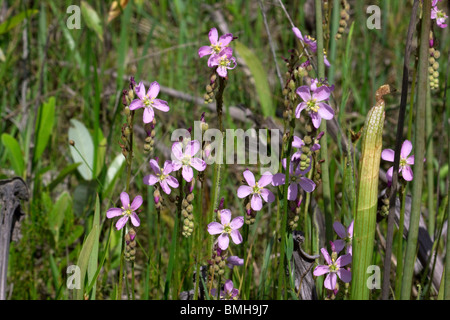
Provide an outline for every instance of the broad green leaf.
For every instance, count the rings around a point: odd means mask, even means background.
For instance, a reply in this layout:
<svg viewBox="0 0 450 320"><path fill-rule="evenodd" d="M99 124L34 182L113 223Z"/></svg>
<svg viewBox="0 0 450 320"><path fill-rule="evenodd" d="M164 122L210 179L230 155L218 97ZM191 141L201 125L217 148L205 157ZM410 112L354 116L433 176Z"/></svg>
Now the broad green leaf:
<svg viewBox="0 0 450 320"><path fill-rule="evenodd" d="M97 13L92 6L91 6L85 1L81 1L81 13L85 21L87 26L96 33L100 40L103 42L103 29L101 21Z"/></svg>
<svg viewBox="0 0 450 320"><path fill-rule="evenodd" d="M267 74L259 58L248 48L243 44L238 41L234 42L236 50L245 62L250 70L254 79L256 91L258 96L262 111L262 113L265 117L270 116L274 116L275 112L273 105L271 91L267 78L268 80Z"/></svg>
<svg viewBox="0 0 450 320"><path fill-rule="evenodd" d="M36 9L31 9L21 12L16 15L9 18L1 24L0 25L0 35L5 33L9 31L13 28L20 24L23 20L30 17L38 12L38 10Z"/></svg>
<svg viewBox="0 0 450 320"><path fill-rule="evenodd" d="M48 216L48 220L49 228L53 234L55 239L55 243L58 244L59 238L59 231L65 218L66 212L71 205L71 197L67 192L63 192L60 196L49 213Z"/></svg>
<svg viewBox="0 0 450 320"><path fill-rule="evenodd" d="M71 126L69 129L68 136L69 140L73 140L76 147L70 146L70 152L75 163L82 163L78 168L79 172L85 180L90 181L93 177L92 171L94 159L94 147L92 138L88 130L83 123L75 119L70 119Z"/></svg>
<svg viewBox="0 0 450 320"><path fill-rule="evenodd" d="M52 132L55 116L55 97L50 97L49 101L42 105L38 112L38 116L36 122L36 126L38 130L36 138L36 146L34 156L34 161L37 161L42 155L47 145Z"/></svg>
<svg viewBox="0 0 450 320"><path fill-rule="evenodd" d="M98 237L98 225L94 225L84 243L77 261L77 265L80 269L80 280L81 288L75 290L77 300L84 300L84 293L85 279L87 270L91 255L93 251L96 237Z"/></svg>
<svg viewBox="0 0 450 320"><path fill-rule="evenodd" d="M91 283L96 273L98 264L99 239L100 223L100 203L98 194L97 194L95 206L95 210L93 220L93 230L97 230L94 236L94 242L91 255L90 254L87 273L88 279L88 283ZM95 301L95 295L96 289L95 283L91 292L90 299Z"/></svg>
<svg viewBox="0 0 450 320"><path fill-rule="evenodd" d="M25 164L23 156L22 151L19 144L15 138L7 133L2 133L1 140L3 145L7 151L13 168L17 175L22 177L24 173L25 168Z"/></svg>
<svg viewBox="0 0 450 320"><path fill-rule="evenodd" d="M68 235L64 240L64 246L69 246L71 245L83 235L84 230L83 226L79 225L76 225L74 229Z"/></svg>
<svg viewBox="0 0 450 320"><path fill-rule="evenodd" d="M118 154L109 166L106 175L105 188L104 192L108 193L115 182L122 169L125 162L125 158L122 154Z"/></svg>

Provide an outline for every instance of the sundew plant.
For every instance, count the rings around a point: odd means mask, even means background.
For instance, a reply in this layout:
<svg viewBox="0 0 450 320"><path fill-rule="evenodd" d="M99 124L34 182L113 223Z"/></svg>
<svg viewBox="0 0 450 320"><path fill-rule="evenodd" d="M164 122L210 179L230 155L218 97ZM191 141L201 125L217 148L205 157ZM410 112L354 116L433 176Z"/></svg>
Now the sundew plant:
<svg viewBox="0 0 450 320"><path fill-rule="evenodd" d="M352 0L190 1L24 1L1 1L0 20L1 137L0 150L0 299L23 300L450 300L449 128L450 2L437 0L361 1Z"/></svg>

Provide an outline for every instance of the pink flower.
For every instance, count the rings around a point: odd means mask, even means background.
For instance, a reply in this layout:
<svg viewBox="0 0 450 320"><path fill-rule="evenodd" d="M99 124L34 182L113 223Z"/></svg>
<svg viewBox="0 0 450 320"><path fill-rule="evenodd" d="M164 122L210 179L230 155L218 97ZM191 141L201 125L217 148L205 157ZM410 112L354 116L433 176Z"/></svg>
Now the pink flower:
<svg viewBox="0 0 450 320"><path fill-rule="evenodd" d="M299 170L299 165L294 171L294 164L291 160L290 164L289 175L289 182L287 198L288 200L292 201L296 200L298 193L298 188L299 186L305 191L309 193L315 191L316 184L311 180L303 176L308 173L311 168L311 166L304 171ZM272 182L273 186L279 186L285 184L285 173L278 173L273 176ZM286 159L283 159L282 162L283 167L286 169Z"/></svg>
<svg viewBox="0 0 450 320"><path fill-rule="evenodd" d="M231 211L228 209L223 209L218 211L220 215L221 223L215 222L210 223L207 228L208 232L212 235L220 234L217 240L219 248L223 250L227 250L229 243L229 236L232 240L235 244L240 244L243 240L242 236L238 230L238 229L242 227L244 223L244 217L240 216L235 218L231 221Z"/></svg>
<svg viewBox="0 0 450 320"><path fill-rule="evenodd" d="M112 208L108 209L106 214L107 218L113 218L118 216L122 216L117 222L115 226L118 230L122 229L125 225L130 218L132 223L137 228L140 224L140 219L135 211L141 206L143 202L143 198L139 195L135 197L132 203L130 205L130 200L129 195L125 192L120 193L120 199L122 204L122 208Z"/></svg>
<svg viewBox="0 0 450 320"><path fill-rule="evenodd" d="M306 86L302 86L297 89L296 93L300 96L300 98L304 101L297 105L296 112L296 118L300 118L301 112L305 109L309 114L312 120L314 128L319 128L321 123L322 118L326 120L331 120L334 116L334 111L325 101L329 100L330 95L330 91L326 87L322 86L318 88L311 94L310 87Z"/></svg>
<svg viewBox="0 0 450 320"><path fill-rule="evenodd" d="M244 198L252 194L251 203L251 207L254 211L258 211L262 209L263 204L262 200L270 203L274 201L275 197L271 191L265 188L268 185L272 182L272 174L269 172L265 172L259 180L258 182L255 181L255 177L251 171L247 169L243 173L243 175L248 185L248 186L244 185L240 186L237 191L238 198Z"/></svg>
<svg viewBox="0 0 450 320"><path fill-rule="evenodd" d="M144 108L143 117L143 122L148 123L152 122L154 118L154 112L153 107L164 112L169 112L169 107L166 101L155 98L159 95L160 85L156 82L151 83L148 91L145 94L145 86L141 81L137 87L136 85L135 91L138 97L139 98L132 101L129 106L130 110L135 110L140 108Z"/></svg>
<svg viewBox="0 0 450 320"><path fill-rule="evenodd" d="M237 256L231 256L227 258L226 263L227 261L227 266L231 269L233 269L235 265L236 266L242 266L244 263L244 259L240 258Z"/></svg>
<svg viewBox="0 0 450 320"><path fill-rule="evenodd" d="M349 283L351 280L351 272L344 268L342 268L352 262L352 256L349 254L343 255L337 258L337 252L333 251L331 257L330 256L325 248L321 248L321 252L325 260L326 265L319 265L315 268L313 272L314 276L320 276L328 273L324 281L324 285L326 289L333 290L336 288L337 278L338 276L344 283Z"/></svg>
<svg viewBox="0 0 450 320"><path fill-rule="evenodd" d="M230 69L230 70L235 68L236 66L236 60L232 55L233 51L231 48L227 47L222 50L219 54L215 55L211 58L210 67L214 67L217 66L217 71L218 75L224 78L227 77L227 70Z"/></svg>
<svg viewBox="0 0 450 320"><path fill-rule="evenodd" d="M162 172L156 160L152 159L150 162L150 166L155 174L146 175L143 179L143 182L148 185L153 185L159 182L162 189L167 195L171 193L170 187L174 188L178 188L179 184L176 178L169 175L173 170L172 162L168 160L164 162L164 166Z"/></svg>
<svg viewBox="0 0 450 320"><path fill-rule="evenodd" d="M194 157L195 153L196 155L200 149L200 144L198 140L193 140L188 142L185 148L185 151L183 152L183 142L175 142L172 147L172 152L175 158L172 162L173 171L176 171L182 168L182 175L184 179L188 182L192 181L194 174L192 167L198 171L204 171L206 168L206 163L202 159Z"/></svg>
<svg viewBox="0 0 450 320"><path fill-rule="evenodd" d="M333 225L334 230L341 239L335 240L334 243L336 250L336 252L340 252L345 246L346 250L346 253L351 255L352 253L352 244L353 230L353 226L354 222L352 221L347 229L339 222L337 220Z"/></svg>
<svg viewBox="0 0 450 320"><path fill-rule="evenodd" d="M218 39L218 32L216 28L212 28L209 33L210 46L203 46L199 48L198 53L200 58L207 55L211 55L208 61L208 66L212 68L211 62L212 58L220 53L233 39L233 35L230 33L223 35Z"/></svg>
<svg viewBox="0 0 450 320"><path fill-rule="evenodd" d="M402 177L407 181L413 181L413 172L410 166L414 164L414 155L409 156L412 150L412 144L409 140L405 140L402 145L400 154L399 173L402 173ZM384 149L381 154L381 158L386 161L394 162L395 151L391 149ZM386 176L389 183L392 181L393 170L393 166L387 170Z"/></svg>
<svg viewBox="0 0 450 320"><path fill-rule="evenodd" d="M437 8L437 6L433 6L432 8L431 15L431 19L435 19L436 20L436 24L441 28L445 28L447 27L446 20L448 17L444 11Z"/></svg>

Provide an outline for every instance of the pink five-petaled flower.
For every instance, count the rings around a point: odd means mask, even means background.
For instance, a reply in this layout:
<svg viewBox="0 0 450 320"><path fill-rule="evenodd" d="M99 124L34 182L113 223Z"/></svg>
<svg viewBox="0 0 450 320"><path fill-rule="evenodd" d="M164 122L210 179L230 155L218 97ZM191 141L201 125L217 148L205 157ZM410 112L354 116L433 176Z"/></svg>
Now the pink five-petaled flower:
<svg viewBox="0 0 450 320"><path fill-rule="evenodd" d="M219 211L221 223L215 222L210 223L207 228L208 232L212 235L221 234L218 238L218 245L220 249L225 250L228 248L229 242L229 235L235 244L240 244L243 240L242 236L238 229L242 227L244 223L244 217L242 216L237 217L231 220L231 211L228 209L223 209Z"/></svg>
<svg viewBox="0 0 450 320"><path fill-rule="evenodd" d="M206 168L206 162L199 158L195 158L194 155L197 154L200 149L200 145L199 141L195 140L190 140L187 144L183 153L183 142L175 142L172 147L172 152L175 158L172 162L172 166L174 171L176 171L182 168L182 175L184 179L188 182L192 181L194 174L192 167L198 171L204 171Z"/></svg>
<svg viewBox="0 0 450 320"><path fill-rule="evenodd" d="M334 111L329 105L324 102L330 98L330 90L323 86L318 88L311 94L310 87L306 86L302 86L297 89L296 93L297 93L303 101L297 106L295 114L296 118L300 118L301 112L305 109L309 114L312 120L313 125L315 128L319 128L321 123L322 118L326 120L331 120L334 116Z"/></svg>
<svg viewBox="0 0 450 320"><path fill-rule="evenodd" d="M352 221L347 229L339 222L338 221L334 222L333 227L335 231L340 238L340 239L334 241L335 249L336 247L336 252L340 252L345 246L346 249L346 253L348 254L352 254L352 244L353 230L353 226L354 222Z"/></svg>
<svg viewBox="0 0 450 320"><path fill-rule="evenodd" d="M272 182L272 174L269 172L265 172L257 183L255 180L254 174L248 169L243 172L243 175L248 185L248 186L244 185L240 186L237 191L238 198L244 198L252 194L251 203L251 207L254 211L258 211L262 209L263 204L262 200L270 203L274 201L275 197L273 193L269 190L264 188Z"/></svg>
<svg viewBox="0 0 450 320"><path fill-rule="evenodd" d="M223 300L237 300L238 298L239 291L236 287L235 289L232 280L226 280L225 284L224 285L224 289L220 294L220 299Z"/></svg>
<svg viewBox="0 0 450 320"><path fill-rule="evenodd" d="M166 101L160 99L156 99L159 93L160 89L160 85L156 81L151 84L146 94L145 91L145 86L141 81L135 89L137 97L139 98L132 101L129 106L130 110L135 110L140 108L144 108L143 117L143 122L148 123L152 122L154 118L154 112L153 107L164 112L168 112L170 108L169 107Z"/></svg>
<svg viewBox="0 0 450 320"><path fill-rule="evenodd" d="M224 78L227 77L227 69L234 69L236 66L236 59L232 56L233 52L232 48L226 47L217 55L215 55L211 58L210 67L213 67L217 66L217 71L218 75Z"/></svg>
<svg viewBox="0 0 450 320"><path fill-rule="evenodd" d="M171 191L170 187L174 188L178 188L179 184L176 178L169 175L173 170L172 162L168 160L164 162L164 166L162 172L159 166L157 161L151 158L150 162L150 166L155 174L146 175L143 179L143 182L148 185L153 185L159 182L162 189L166 194L170 194Z"/></svg>
<svg viewBox="0 0 450 320"><path fill-rule="evenodd" d="M107 218L113 218L118 216L122 216L117 222L115 226L119 230L123 228L130 218L132 223L137 228L140 224L140 219L135 211L141 206L143 202L143 198L139 195L135 197L132 203L130 205L130 200L129 195L125 192L120 193L120 199L122 204L122 208L112 208L108 209L107 214Z"/></svg>
<svg viewBox="0 0 450 320"><path fill-rule="evenodd" d="M441 28L445 28L447 27L446 20L448 17L443 10L439 10L437 6L433 6L432 8L431 15L431 19L435 19L436 20L436 24Z"/></svg>
<svg viewBox="0 0 450 320"><path fill-rule="evenodd" d="M214 56L219 54L233 39L233 35L230 33L223 35L219 38L218 36L218 32L216 28L212 28L209 33L210 46L203 46L199 48L198 53L200 58L207 55L211 55L208 61L208 66L211 67L211 61Z"/></svg>
<svg viewBox="0 0 450 320"><path fill-rule="evenodd" d="M287 195L287 199L291 201L296 200L298 193L298 185L304 190L309 193L315 191L316 184L311 180L303 176L307 174L311 168L311 166L304 171L301 171L298 166L294 170L294 164L291 160L290 164L289 175L289 183ZM272 182L273 186L279 186L285 184L285 173L278 173L273 176ZM283 159L282 162L283 167L286 168L286 159Z"/></svg>
<svg viewBox="0 0 450 320"><path fill-rule="evenodd" d="M400 154L399 173L402 173L402 177L407 181L413 181L413 172L410 165L414 165L414 155L409 156L412 150L412 144L409 140L405 140L402 145ZM381 154L381 158L386 161L394 162L395 151L391 149L384 149ZM386 177L389 183L392 181L393 171L393 166L388 169L386 173Z"/></svg>
<svg viewBox="0 0 450 320"><path fill-rule="evenodd" d="M320 276L328 273L324 281L324 285L326 289L333 290L336 288L337 276L345 283L349 283L351 280L351 272L343 267L349 264L352 260L352 255L348 254L343 255L337 258L337 252L333 251L331 257L330 256L325 248L321 248L321 252L325 260L326 265L319 265L315 268L313 272L314 276Z"/></svg>

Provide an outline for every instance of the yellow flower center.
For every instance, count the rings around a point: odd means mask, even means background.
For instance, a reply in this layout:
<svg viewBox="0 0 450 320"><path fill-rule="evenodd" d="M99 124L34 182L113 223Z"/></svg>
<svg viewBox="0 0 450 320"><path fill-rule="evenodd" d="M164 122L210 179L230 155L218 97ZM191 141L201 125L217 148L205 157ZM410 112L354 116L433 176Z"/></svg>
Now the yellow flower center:
<svg viewBox="0 0 450 320"><path fill-rule="evenodd" d="M317 113L319 109L320 108L318 104L316 104L316 99L312 99L307 102L307 109L308 111L312 111Z"/></svg>

